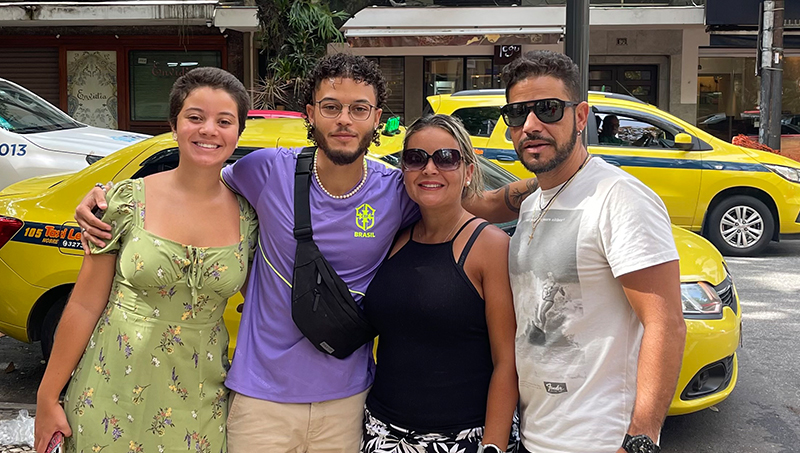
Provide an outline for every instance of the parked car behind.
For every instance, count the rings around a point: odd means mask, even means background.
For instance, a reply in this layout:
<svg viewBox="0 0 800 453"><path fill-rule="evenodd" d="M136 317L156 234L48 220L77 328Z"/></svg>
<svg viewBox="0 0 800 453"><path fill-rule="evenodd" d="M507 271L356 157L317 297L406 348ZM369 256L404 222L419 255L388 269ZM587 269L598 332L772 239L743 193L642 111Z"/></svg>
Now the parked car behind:
<svg viewBox="0 0 800 453"><path fill-rule="evenodd" d="M18 181L32 177L80 170L113 152L150 137L150 135L99 128L80 123L35 94L10 81L0 78L0 189Z"/></svg>
<svg viewBox="0 0 800 453"><path fill-rule="evenodd" d="M588 98L591 109L586 132L589 152L633 174L657 193L665 203L674 224L706 236L724 255L747 256L760 254L771 240L777 241L784 235L800 235L800 162L775 154L732 145L670 114L630 96L600 92L590 92ZM506 103L503 90L471 90L448 95L428 96L428 111L453 115L461 118L471 135L473 145L487 157L520 177L531 176L518 160L506 125L500 116L500 107ZM617 115L620 125L619 137L625 144L600 144L598 132L606 115Z"/></svg>
<svg viewBox="0 0 800 453"><path fill-rule="evenodd" d="M0 331L24 342L41 340L45 357L49 354L55 329L81 265L80 229L73 219L74 208L97 181L115 181L140 177L174 168L178 162L177 145L167 133L128 147L75 174L34 178L13 185L0 192ZM680 257L682 303L687 330L685 353L677 391L670 407L671 415L693 412L723 401L732 391L738 379L737 349L740 339L741 311L737 292L722 256L707 240L683 229L674 227L673 234ZM291 147L308 146L302 118L250 120L232 157L231 162L258 148L281 146ZM381 147L371 146L368 157L395 166L400 162L396 155L402 148L403 133L381 137ZM233 356L243 300L240 293L229 300L224 317L230 336L230 355ZM487 189L499 188L518 178L484 158L480 158ZM516 222L497 225L508 233L513 233Z"/></svg>

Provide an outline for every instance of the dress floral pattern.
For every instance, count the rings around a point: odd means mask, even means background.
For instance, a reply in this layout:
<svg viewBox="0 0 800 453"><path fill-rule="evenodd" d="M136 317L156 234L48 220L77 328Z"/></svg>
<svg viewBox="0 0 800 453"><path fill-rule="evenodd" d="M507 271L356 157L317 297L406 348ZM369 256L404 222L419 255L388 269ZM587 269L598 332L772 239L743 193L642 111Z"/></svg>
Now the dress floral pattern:
<svg viewBox="0 0 800 453"><path fill-rule="evenodd" d="M369 409L365 409L365 418L364 429L361 442L361 453L476 453L483 437L485 427L481 426L463 430L457 433L426 433L409 430L383 421L373 416ZM517 453L519 449L519 414L515 410L506 453Z"/></svg>
<svg viewBox="0 0 800 453"><path fill-rule="evenodd" d="M225 439L228 391L223 385L229 365L227 354L228 336L222 317L228 298L238 292L245 280L248 262L253 255L257 230L257 220L253 208L240 196L240 242L234 245L221 247L197 247L181 244L152 234L144 229L144 182L139 179L120 182L108 195L108 208L103 220L111 224L113 237L103 249L93 247L92 253L118 253L116 273L107 307L100 317L82 358L70 382L63 404L74 435L65 442L66 453L159 453L170 452L223 453L227 451Z"/></svg>

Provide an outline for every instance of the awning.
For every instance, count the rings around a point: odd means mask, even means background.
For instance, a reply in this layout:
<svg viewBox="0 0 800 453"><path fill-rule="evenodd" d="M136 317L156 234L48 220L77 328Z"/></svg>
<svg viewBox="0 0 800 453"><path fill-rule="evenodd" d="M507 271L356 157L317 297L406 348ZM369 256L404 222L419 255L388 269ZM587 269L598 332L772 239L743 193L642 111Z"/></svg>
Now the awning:
<svg viewBox="0 0 800 453"><path fill-rule="evenodd" d="M516 44L534 43L554 44L563 33L566 20L566 8L562 6L543 6L539 7L369 7L360 11L343 25L342 30L351 46L357 47L431 45ZM704 22L704 7L633 7L629 8L590 8L590 26L611 26L625 28L683 28L687 26L702 26Z"/></svg>
<svg viewBox="0 0 800 453"><path fill-rule="evenodd" d="M94 26L181 25L189 26L204 25L245 32L258 30L257 7L220 5L218 0L130 0L125 1L71 2L0 2L0 27Z"/></svg>

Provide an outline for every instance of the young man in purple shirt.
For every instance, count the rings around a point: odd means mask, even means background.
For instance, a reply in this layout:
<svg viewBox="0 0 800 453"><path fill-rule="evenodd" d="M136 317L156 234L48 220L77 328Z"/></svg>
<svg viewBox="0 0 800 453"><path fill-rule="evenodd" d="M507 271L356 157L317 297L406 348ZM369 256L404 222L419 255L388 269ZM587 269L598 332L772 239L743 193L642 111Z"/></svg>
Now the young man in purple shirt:
<svg viewBox="0 0 800 453"><path fill-rule="evenodd" d="M259 242L238 335L236 354L225 384L233 391L228 422L228 445L230 453L271 452L355 452L359 450L364 402L375 370L369 344L342 360L319 352L296 327L291 317L291 290L296 242L293 236L294 216L294 174L298 149L277 148L255 151L223 170L222 178L233 190L243 195L257 210L260 223ZM322 59L305 81L304 94L309 134L318 146L309 198L315 243L359 302L391 245L396 232L418 218L418 208L407 196L400 172L364 158L370 142L378 139L378 128L386 93L386 83L377 66L364 57L335 53ZM519 182L466 202L469 211L495 222L515 220L522 200L536 189L535 179ZM107 237L104 226L89 213L93 206L105 207L103 192L95 188L77 209L76 216L92 242Z"/></svg>

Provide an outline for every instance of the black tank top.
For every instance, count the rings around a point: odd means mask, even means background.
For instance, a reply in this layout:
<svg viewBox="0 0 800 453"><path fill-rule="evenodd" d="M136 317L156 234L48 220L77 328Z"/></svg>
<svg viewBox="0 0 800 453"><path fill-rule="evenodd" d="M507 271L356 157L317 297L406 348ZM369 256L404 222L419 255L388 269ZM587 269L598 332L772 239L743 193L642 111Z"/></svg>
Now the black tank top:
<svg viewBox="0 0 800 453"><path fill-rule="evenodd" d="M404 428L420 432L438 432L449 433L484 425L488 392L493 366L485 314L485 303L463 269L464 262L475 240L488 223L484 222L477 227L465 245L457 263L453 258L453 241L474 218L462 225L451 242L436 244L424 244L413 241L413 226L408 242L392 257L384 261L366 292L364 303L366 314L379 333L375 382L367 399L367 407L378 419Z"/></svg>

